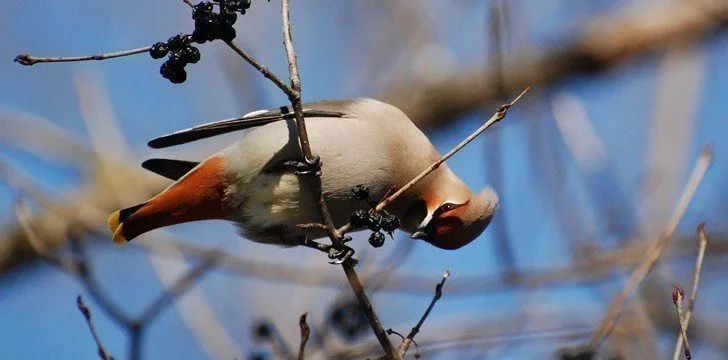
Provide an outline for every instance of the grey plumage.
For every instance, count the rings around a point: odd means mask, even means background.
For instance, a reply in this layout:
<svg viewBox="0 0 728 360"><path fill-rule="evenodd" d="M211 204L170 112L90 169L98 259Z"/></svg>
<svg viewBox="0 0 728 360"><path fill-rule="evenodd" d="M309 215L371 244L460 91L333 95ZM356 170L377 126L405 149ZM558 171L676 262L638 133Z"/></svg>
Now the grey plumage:
<svg viewBox="0 0 728 360"><path fill-rule="evenodd" d="M274 110L251 113L238 121L223 121L185 130L154 140L150 144L171 144L209 137L211 128L218 134L255 126L239 140L210 158L223 159L224 197L222 203L228 214L226 218L238 224L242 235L253 241L288 246L298 245L304 238L317 238L325 235L321 230L302 230L296 225L321 221L313 194L305 181L281 164L301 158L295 123L287 107ZM354 210L366 208L366 203L351 198L350 189L361 183L371 188L371 199L380 200L389 190L401 187L439 158L439 154L424 134L396 107L371 99L324 101L305 104L307 128L312 151L321 158L322 168L321 181L325 199L337 226L345 224ZM386 209L402 219L401 229L408 233L428 231L427 241L445 249L455 249L473 240L488 224L497 206L497 196L490 188L476 196L444 163L436 170L403 194Z"/></svg>

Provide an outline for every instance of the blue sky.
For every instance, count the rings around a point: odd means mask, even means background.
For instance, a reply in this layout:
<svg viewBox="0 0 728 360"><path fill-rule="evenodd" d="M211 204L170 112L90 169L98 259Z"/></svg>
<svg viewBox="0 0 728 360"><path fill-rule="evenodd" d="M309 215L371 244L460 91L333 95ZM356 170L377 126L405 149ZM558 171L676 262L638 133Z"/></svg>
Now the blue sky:
<svg viewBox="0 0 728 360"><path fill-rule="evenodd" d="M507 221L497 222L465 251L445 252L419 243L398 272L431 276L434 285L443 270L449 269L455 276L500 273L494 250L496 226L503 226L512 243L517 269L527 271L566 266L573 257L567 231L558 220L560 208L554 199L575 206L580 235L607 240L603 208L594 203L595 195L608 190L627 198L637 222L651 215L641 199L646 175L651 170L647 155L662 56L658 54L639 61L628 62L602 76L566 80L533 94L492 131L499 133L502 177L500 216ZM235 134L208 143L154 153L144 146L149 138L196 124L286 103L285 96L218 43L201 46L203 61L189 67L188 82L174 86L157 74L161 62L144 55L98 62L20 66L8 61L22 51L37 55L78 55L144 46L192 28L189 11L180 1L124 2L80 0L69 3L10 0L0 18L1 58L0 113L30 114L46 118L86 144L88 137L79 105L74 77L81 74L102 80L121 129L135 158L184 154L200 159L212 148L218 148L235 138ZM345 2L330 0L293 4L294 33L306 100L376 96L391 78L412 76L411 54L393 29L404 19L383 2ZM96 350L74 303L76 294L83 292L76 280L43 264L30 264L0 280L0 339L0 354L9 359L64 358L93 358ZM721 34L697 49L703 67L694 122L681 169L672 169L681 185L705 144L713 144L716 159L677 231L690 234L699 220L707 220L713 230L726 229L725 183L728 167L721 159L728 128L725 94L728 89L728 35ZM252 342L248 325L257 319L291 313L290 319L275 321L291 342L297 341L296 314L308 309L319 322L336 291L329 289L312 289L215 272L207 276L200 286L243 355L261 346ZM426 71L454 71L480 64L489 53L486 1L426 1L415 11L417 34L434 44L426 58L438 65ZM506 319L527 306L565 311L573 306L590 312L583 317L584 325L595 325L608 298L592 287L572 286L448 297L447 293L421 335L452 319ZM630 3L605 1L577 2L551 0L539 2L514 1L512 18L516 24L505 43L509 51L542 46L569 36L571 30L597 13ZM617 184L610 188L591 188L561 139L549 106L553 94L569 94L580 101L607 150L611 174ZM144 252L100 246L91 249L98 277L129 313L139 313L161 289ZM255 1L251 10L237 22L238 41L280 76L287 73L280 32L279 3ZM245 256L276 262L321 266L322 258L302 249L285 250L239 241L231 226L220 221L173 226L172 233L205 245L222 245ZM145 349L146 358L200 359L209 357L185 327L178 313L171 308L150 327ZM0 142L0 156L27 172L50 192L67 193L79 187L82 175L77 169L34 156ZM490 185L493 177L486 165L491 158L488 131L447 163L473 189ZM429 301L427 296L382 293L373 298L386 325L406 330L414 323ZM439 151L445 152L480 125L492 108L468 115L446 129L428 134ZM117 358L126 358L126 336L90 301L104 343ZM551 155L560 161L560 186L549 191L544 185L543 158L534 156L541 150L534 141L535 134L556 144ZM528 358L553 349L553 343L518 346L497 358ZM12 204L17 195L0 183L0 223L13 222ZM223 68L230 67L250 82L240 94ZM706 307L711 307L721 290L706 275ZM380 261L393 247L392 242L374 255ZM619 288L619 280L605 286L612 292ZM371 57L381 59L374 65L364 66ZM363 234L357 246L367 249ZM400 234L396 241L410 241Z"/></svg>

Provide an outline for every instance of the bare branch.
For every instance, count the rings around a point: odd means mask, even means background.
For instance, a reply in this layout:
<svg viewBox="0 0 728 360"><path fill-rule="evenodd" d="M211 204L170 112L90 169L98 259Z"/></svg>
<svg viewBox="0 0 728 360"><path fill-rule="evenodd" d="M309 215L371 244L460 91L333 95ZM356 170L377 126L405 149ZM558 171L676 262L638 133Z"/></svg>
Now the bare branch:
<svg viewBox="0 0 728 360"><path fill-rule="evenodd" d="M483 66L458 71L442 81L431 83L419 80L401 82L384 91L380 96L383 100L396 106L408 115L420 128L443 127L452 122L456 117L480 108L500 99L506 94L517 92L525 86L549 85L574 75L601 73L630 60L639 59L651 53L665 49L675 44L710 39L720 30L728 29L728 3L724 1L706 0L693 1L649 2L644 6L637 7L626 4L616 11L594 19L574 30L568 41L556 46L536 51L522 51L511 56L508 65L501 70L490 61L483 61ZM670 19L670 21L651 21L651 19ZM502 81L502 86L492 86Z"/></svg>
<svg viewBox="0 0 728 360"><path fill-rule="evenodd" d="M436 161L421 173L401 188L385 199L380 202L376 207L376 211L380 211L393 201L403 193L440 166L444 162L494 124L505 118L509 109L514 105L529 91L530 87L526 87L514 100L507 104L501 105L495 113L480 127L469 136L451 150Z"/></svg>
<svg viewBox="0 0 728 360"><path fill-rule="evenodd" d="M681 287L676 283L673 287L672 299L678 315L679 325L682 342L685 348L685 356L687 360L691 360L692 356L691 355L687 334L685 318L683 314L682 301L684 297L684 293Z"/></svg>
<svg viewBox="0 0 728 360"><path fill-rule="evenodd" d="M26 66L31 66L37 63L58 62L72 62L94 60L103 60L107 59L127 56L134 55L150 51L151 46L144 47L128 50L84 56L70 57L35 57L28 54L21 54L15 57L14 61Z"/></svg>
<svg viewBox="0 0 728 360"><path fill-rule="evenodd" d="M282 21L284 41L289 68L289 75L293 92L289 97L295 116L297 127L297 133L301 148L302 157L309 165L318 166L318 157L313 155L308 139L301 101L301 85L296 56L291 35L290 13L290 0L281 0L282 8ZM355 262L349 257L345 257L341 263L351 287L356 297L387 357L393 359L397 359L397 355L378 318L367 296L354 268ZM327 228L328 235L334 245L340 247L344 247L342 236L335 227L323 196L320 176L315 176L311 180L313 190L317 200L317 206L323 221Z"/></svg>
<svg viewBox="0 0 728 360"><path fill-rule="evenodd" d="M299 319L299 324L301 335L298 356L298 360L304 360L304 355L306 344L309 338L310 334L310 328L308 324L306 319L309 312L304 312Z"/></svg>
<svg viewBox="0 0 728 360"><path fill-rule="evenodd" d="M674 212L665 232L652 241L645 254L644 260L635 269L621 292L613 298L610 308L597 329L589 341L589 348L593 350L599 347L606 337L610 334L617 322L622 312L624 302L629 299L637 287L652 268L662 254L674 232L687 207L692 199L703 177L712 161L712 149L707 145L697 162L677 204Z"/></svg>
<svg viewBox="0 0 728 360"><path fill-rule="evenodd" d="M113 360L113 357L108 353L103 345L102 341L92 320L91 315L91 311L85 303L82 296L78 294L77 301L77 306L79 310L83 315L87 323L89 329L93 337L98 349L98 354L101 359L106 360Z"/></svg>
<svg viewBox="0 0 728 360"><path fill-rule="evenodd" d="M271 81L289 97L294 96L293 90L279 78L274 74L265 66L263 65L250 55L241 48L234 42L230 41L225 43L247 62L261 73L265 77Z"/></svg>
<svg viewBox="0 0 728 360"><path fill-rule="evenodd" d="M191 286L194 285L197 280L217 263L218 257L211 254L211 255L204 259L193 268L191 269L170 288L168 289L148 307L140 318L140 323L147 324L150 322L166 308L171 304Z"/></svg>
<svg viewBox="0 0 728 360"><path fill-rule="evenodd" d="M706 248L708 241L708 236L704 229L705 222L701 222L698 226L699 249L694 272L691 293L689 298L686 313L685 311L684 324L681 320L681 328L686 334L688 330L697 295L699 280ZM676 346L673 355L673 360L678 360L683 343L681 340L682 335L679 335L676 341ZM686 357L689 350L690 349L686 349Z"/></svg>
<svg viewBox="0 0 728 360"><path fill-rule="evenodd" d="M406 353L414 339L415 336L419 333L420 329L424 322L427 318L434 307L436 303L442 296L442 288L445 282L450 276L450 272L446 270L443 274L441 282L436 285L435 292L434 296L425 312L420 319L416 325L410 332L407 337L403 339L399 347L398 351L401 358L405 357Z"/></svg>

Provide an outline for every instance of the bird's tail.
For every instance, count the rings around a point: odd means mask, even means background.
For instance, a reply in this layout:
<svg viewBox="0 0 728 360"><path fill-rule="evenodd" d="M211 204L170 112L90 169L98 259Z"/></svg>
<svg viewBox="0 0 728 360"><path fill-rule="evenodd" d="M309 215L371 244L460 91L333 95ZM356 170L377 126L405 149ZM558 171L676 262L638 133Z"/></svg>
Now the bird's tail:
<svg viewBox="0 0 728 360"><path fill-rule="evenodd" d="M231 209L225 204L225 195L226 183L224 173L224 162L218 157L213 157L204 162L191 171L167 189L144 203L117 211L111 214L108 219L108 225L113 235L113 241L117 244L123 244L148 231L167 226L186 222L211 219L225 219L231 213Z"/></svg>
<svg viewBox="0 0 728 360"><path fill-rule="evenodd" d="M130 237L128 240L124 233L124 224L126 220L138 210L143 207L147 203L143 203L134 206L116 211L109 216L108 221L108 226L113 235L113 240L115 244L122 244L132 239Z"/></svg>

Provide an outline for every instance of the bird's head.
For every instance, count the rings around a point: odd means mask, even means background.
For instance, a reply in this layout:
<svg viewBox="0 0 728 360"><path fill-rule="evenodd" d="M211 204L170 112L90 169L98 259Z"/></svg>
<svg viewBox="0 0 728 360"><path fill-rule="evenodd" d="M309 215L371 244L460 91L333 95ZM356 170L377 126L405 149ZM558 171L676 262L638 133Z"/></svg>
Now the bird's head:
<svg viewBox="0 0 728 360"><path fill-rule="evenodd" d="M478 237L488 226L498 206L498 197L492 189L487 188L478 194L474 194L466 187L458 187L458 192L451 189L445 194L448 196L439 196L425 199L427 213L413 234L412 238L424 240L440 249L453 250L463 247Z"/></svg>

